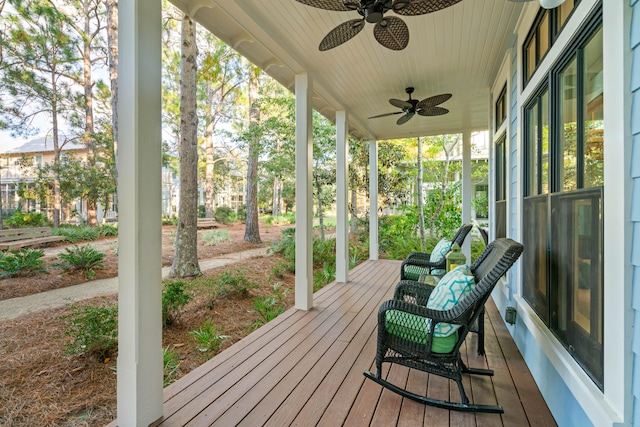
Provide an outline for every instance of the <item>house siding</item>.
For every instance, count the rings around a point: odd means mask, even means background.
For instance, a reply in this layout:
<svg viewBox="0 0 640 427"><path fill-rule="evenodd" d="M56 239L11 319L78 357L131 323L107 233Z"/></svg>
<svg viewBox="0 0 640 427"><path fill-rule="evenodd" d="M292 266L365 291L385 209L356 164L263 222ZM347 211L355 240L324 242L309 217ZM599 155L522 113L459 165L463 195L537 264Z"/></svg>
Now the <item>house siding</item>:
<svg viewBox="0 0 640 427"><path fill-rule="evenodd" d="M631 85L630 90L632 95L631 124L631 133L633 138L632 155L630 173L633 182L630 217L633 227L631 262L633 266L632 293L632 307L634 312L633 321L634 325L632 345L633 357L633 372L632 381L633 407L632 424L640 427L640 0L631 0L630 4L632 8L630 39L630 47L632 51Z"/></svg>

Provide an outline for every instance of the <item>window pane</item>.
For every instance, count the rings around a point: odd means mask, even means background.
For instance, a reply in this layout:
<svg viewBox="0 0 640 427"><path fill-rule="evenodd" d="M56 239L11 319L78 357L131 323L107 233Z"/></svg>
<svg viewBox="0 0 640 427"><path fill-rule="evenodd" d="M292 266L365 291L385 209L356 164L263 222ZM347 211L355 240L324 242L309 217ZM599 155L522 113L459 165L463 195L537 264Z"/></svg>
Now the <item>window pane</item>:
<svg viewBox="0 0 640 427"><path fill-rule="evenodd" d="M547 245L547 228L548 224L547 215L548 195L529 197L524 200L524 221L523 244L526 248L523 254L523 276L524 298L545 323L548 324L547 272L548 268Z"/></svg>
<svg viewBox="0 0 640 427"><path fill-rule="evenodd" d="M574 58L565 68L560 74L559 91L559 123L561 127L559 134L559 152L561 155L559 169L559 187L556 191L569 191L577 188L576 126L577 118L577 60Z"/></svg>
<svg viewBox="0 0 640 427"><path fill-rule="evenodd" d="M537 65L536 48L536 39L535 35L534 35L525 49L526 51L526 60L527 68L526 72L527 80L532 76L535 70Z"/></svg>
<svg viewBox="0 0 640 427"><path fill-rule="evenodd" d="M549 49L549 33L550 29L549 24L549 12L545 12L543 17L538 28L539 49L539 53L537 63L539 63Z"/></svg>
<svg viewBox="0 0 640 427"><path fill-rule="evenodd" d="M541 193L545 194L549 192L549 95L547 90L541 95L541 111L540 124L542 128L541 143Z"/></svg>
<svg viewBox="0 0 640 427"><path fill-rule="evenodd" d="M527 157L526 161L529 169L529 175L528 180L529 184L528 195L535 195L539 193L539 179L538 138L538 102L535 102L526 112L526 118L528 126L528 131L526 144L527 148Z"/></svg>
<svg viewBox="0 0 640 427"><path fill-rule="evenodd" d="M603 67L602 54L603 50L602 41L602 29L600 29L586 45L584 51L584 87L583 91L584 103L584 187L604 186L603 165L604 156L603 149L604 126L603 117Z"/></svg>
<svg viewBox="0 0 640 427"><path fill-rule="evenodd" d="M573 9L575 4L574 0L565 0L563 4L556 8L557 14L557 31L559 31L562 27L566 21L569 15Z"/></svg>
<svg viewBox="0 0 640 427"><path fill-rule="evenodd" d="M603 255L602 244L602 216L601 189L585 189L552 197L552 212L551 231L553 236L563 236L563 239L552 239L549 257L552 261L551 280L551 329L555 332L574 358L580 363L601 388L603 377L602 357L603 353L602 270Z"/></svg>

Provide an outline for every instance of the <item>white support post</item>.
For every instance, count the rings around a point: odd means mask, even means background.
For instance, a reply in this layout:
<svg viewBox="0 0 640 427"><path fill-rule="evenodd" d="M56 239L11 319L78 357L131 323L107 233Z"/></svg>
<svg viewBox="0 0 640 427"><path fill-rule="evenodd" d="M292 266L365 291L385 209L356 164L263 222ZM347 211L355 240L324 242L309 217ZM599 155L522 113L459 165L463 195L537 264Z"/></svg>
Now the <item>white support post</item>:
<svg viewBox="0 0 640 427"><path fill-rule="evenodd" d="M161 3L155 0L121 0L119 7L119 87L120 91L119 114L119 166L118 189L119 212L118 303L117 416L119 427L147 426L163 416L163 374L161 296Z"/></svg>
<svg viewBox="0 0 640 427"><path fill-rule="evenodd" d="M348 166L347 162L348 144L347 119L346 110L336 111L336 160L337 164L336 179L336 251L336 281L344 283L348 281L349 258L348 231L348 211L347 206L348 184Z"/></svg>
<svg viewBox="0 0 640 427"><path fill-rule="evenodd" d="M296 113L296 248L295 303L296 309L309 310L313 305L312 239L312 170L313 134L311 101L312 97L312 86L311 79L307 73L296 74L295 81Z"/></svg>
<svg viewBox="0 0 640 427"><path fill-rule="evenodd" d="M463 133L462 168L462 222L465 224L471 221L471 199L472 195L471 172L471 134L468 130ZM471 261L471 236L470 234L463 244L462 251L466 257L469 264Z"/></svg>
<svg viewBox="0 0 640 427"><path fill-rule="evenodd" d="M369 260L378 260L379 256L378 231L378 160L377 141L369 141L369 153L370 201L370 250Z"/></svg>

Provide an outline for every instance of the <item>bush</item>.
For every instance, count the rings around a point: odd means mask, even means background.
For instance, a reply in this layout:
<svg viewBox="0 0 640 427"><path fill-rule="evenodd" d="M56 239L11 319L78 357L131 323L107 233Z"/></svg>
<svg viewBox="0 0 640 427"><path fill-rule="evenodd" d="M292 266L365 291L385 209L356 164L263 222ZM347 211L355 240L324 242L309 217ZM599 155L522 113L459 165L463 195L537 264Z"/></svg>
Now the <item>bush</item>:
<svg viewBox="0 0 640 427"><path fill-rule="evenodd" d="M58 258L64 262L59 264L65 271L78 270L83 271L89 279L95 275L94 269L99 269L104 268L103 260L105 256L105 253L100 252L90 245L81 246L75 245L71 248L65 248L65 252L60 254Z"/></svg>
<svg viewBox="0 0 640 427"><path fill-rule="evenodd" d="M236 216L237 220L243 223L247 222L246 221L246 217L247 211L246 205L242 204L244 205L242 205L238 207Z"/></svg>
<svg viewBox="0 0 640 427"><path fill-rule="evenodd" d="M69 327L63 335L72 337L72 341L66 344L66 354L82 354L95 357L101 361L110 356L117 347L118 330L117 325L117 305L109 305L105 304L101 305L92 304L84 306L77 306L72 307L72 313L61 318L69 323Z"/></svg>
<svg viewBox="0 0 640 427"><path fill-rule="evenodd" d="M31 212L23 213L19 211L15 211L4 223L8 226L16 228L42 227L51 225L45 214L38 212Z"/></svg>
<svg viewBox="0 0 640 427"><path fill-rule="evenodd" d="M164 325L170 325L175 323L179 314L181 308L185 306L193 298L184 290L190 285L186 282L182 281L171 281L164 284L162 295L162 320Z"/></svg>
<svg viewBox="0 0 640 427"><path fill-rule="evenodd" d="M232 295L244 296L248 295L249 290L252 289L257 288L257 285L250 281L246 276L245 272L241 270L233 270L229 271L225 271L219 276L215 285L215 290L216 296L226 297Z"/></svg>
<svg viewBox="0 0 640 427"><path fill-rule="evenodd" d="M178 217L175 215L171 215L171 216L162 214L162 225L170 225L177 226L178 221Z"/></svg>
<svg viewBox="0 0 640 427"><path fill-rule="evenodd" d="M295 228L282 229L282 236L280 241L272 244L270 248L273 253L281 254L289 266L289 270L294 273L295 269Z"/></svg>
<svg viewBox="0 0 640 427"><path fill-rule="evenodd" d="M214 352L222 343L225 339L230 338L229 336L220 334L222 328L218 329L211 319L207 318L198 330L192 331L188 333L194 338L200 352Z"/></svg>
<svg viewBox="0 0 640 427"><path fill-rule="evenodd" d="M231 238L228 229L215 229L213 230L207 230L202 233L202 241L204 245L209 246L214 246L218 244L226 241L230 242Z"/></svg>
<svg viewBox="0 0 640 427"><path fill-rule="evenodd" d="M111 224L104 224L100 226L99 227L100 231L100 235L107 237L117 236L118 234L118 229L117 225Z"/></svg>
<svg viewBox="0 0 640 427"><path fill-rule="evenodd" d="M254 323L254 327L258 327L269 322L285 311L285 307L283 303L280 302L279 298L275 295L267 295L269 296L259 297L254 300L252 305L254 309L259 316L259 320Z"/></svg>
<svg viewBox="0 0 640 427"><path fill-rule="evenodd" d="M96 240L103 236L102 232L103 226L98 227L65 225L53 230L51 234L66 237L66 240L72 243L76 243L82 241L91 241Z"/></svg>
<svg viewBox="0 0 640 427"><path fill-rule="evenodd" d="M215 209L214 216L215 220L223 224L228 224L233 222L237 220L236 214L231 208L224 206Z"/></svg>
<svg viewBox="0 0 640 427"><path fill-rule="evenodd" d="M36 250L28 248L24 248L20 250L12 250L7 253L0 252L0 278L5 277L34 275L38 273L47 273L44 261L41 259L44 255L44 251L40 249Z"/></svg>

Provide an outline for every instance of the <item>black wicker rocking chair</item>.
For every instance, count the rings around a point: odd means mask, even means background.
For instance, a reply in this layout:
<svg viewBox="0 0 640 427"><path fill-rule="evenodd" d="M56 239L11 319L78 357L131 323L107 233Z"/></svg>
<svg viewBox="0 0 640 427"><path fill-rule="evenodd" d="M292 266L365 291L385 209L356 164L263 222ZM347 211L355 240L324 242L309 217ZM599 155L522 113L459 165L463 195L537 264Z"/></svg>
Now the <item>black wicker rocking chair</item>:
<svg viewBox="0 0 640 427"><path fill-rule="evenodd" d="M446 262L445 258L438 262L430 262L431 255L430 253L418 252L413 252L402 262L400 276L401 280L418 280L421 275L432 275L434 270L445 269ZM451 244L456 243L461 247L463 243L473 226L470 222L460 227L451 241Z"/></svg>
<svg viewBox="0 0 640 427"><path fill-rule="evenodd" d="M427 308L426 303L433 288L423 286L411 281L400 282L395 291L394 299L381 304L378 315L378 330L375 374L365 370L364 375L386 388L403 396L422 403L451 410L494 413L504 413L503 407L495 405L483 405L470 403L462 384L462 373L493 376L493 370L468 368L461 359L460 348L485 304L497 282L519 257L523 249L521 244L508 238L500 238L490 243L471 268L476 284L472 291L464 297L452 309L441 311ZM461 402L455 402L435 399L410 392L387 381L382 376L382 366L384 362L395 363L447 378L456 382L461 396ZM442 338L434 336L434 328L439 323L447 323L461 326L444 344Z"/></svg>

